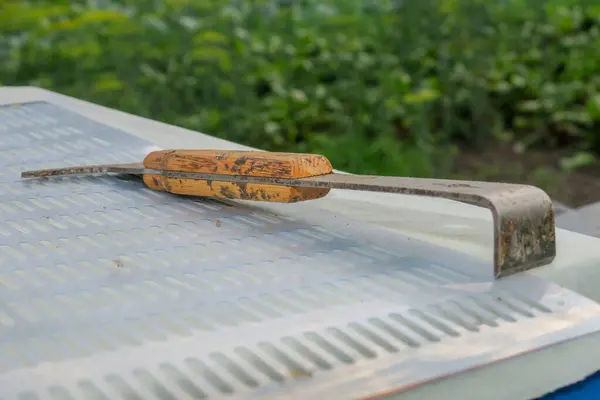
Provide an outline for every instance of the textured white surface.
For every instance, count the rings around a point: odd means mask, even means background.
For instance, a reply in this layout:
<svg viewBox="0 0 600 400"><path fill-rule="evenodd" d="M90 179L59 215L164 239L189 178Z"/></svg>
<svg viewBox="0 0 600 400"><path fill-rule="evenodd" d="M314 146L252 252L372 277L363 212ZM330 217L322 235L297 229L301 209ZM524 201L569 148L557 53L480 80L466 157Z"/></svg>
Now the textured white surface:
<svg viewBox="0 0 600 400"><path fill-rule="evenodd" d="M332 385L344 383L354 396L406 384L416 377L427 380L427 374L450 372L457 367L485 363L492 358L517 352L537 341L554 340L552 336L562 328L590 329L576 323L596 314L598 306L537 279L536 275L584 292L595 293L593 279L581 272L593 272L600 258L597 239L558 230L558 258L553 264L529 273L532 278L522 277L491 285L438 266L422 266L412 271L398 270L399 275L369 282L353 277L342 292L317 293L322 310L311 309L306 303L294 303L305 311L241 330L223 328L216 334L205 333L200 337L215 349L218 343L243 343L249 334L275 342L287 335L292 337L300 332L297 327L312 327L317 334L345 344L346 348L360 363L356 366L350 366L313 343L308 347L335 367L332 371L313 374L311 382L318 394L333 397L340 392ZM344 216L353 227L363 229L362 223L374 224L373 239L385 229L452 248L491 264L491 216L484 210L454 202L406 196L334 191L327 198L294 208L296 215L305 215L308 209L316 221L322 221L328 210ZM472 382L477 381L477 389L486 390L485 398L527 398L549 391L591 372L599 352L594 345L583 353L581 347L599 339L597 334L427 385L402 394L407 397L426 394L430 398L462 398L463 389L473 394ZM133 366L148 360L148 356L162 356L172 361L153 373L166 374L174 379L170 390L175 391L183 366L177 364L191 349L200 356L208 347L193 340L197 332L177 339L178 329L175 323L172 342L149 341L141 347L130 348L96 357L75 358L51 364L14 369L0 378L0 390L11 390L19 380L38 385L58 377L73 381L91 369L102 375L121 372L126 377ZM161 147L180 148L243 148L237 145L196 133L135 117L36 89L26 88L0 88L0 103L46 100L74 110L78 113L138 136ZM464 322L474 315L453 308L450 329L432 325L428 329L446 339L436 342L420 336L427 344L414 349L400 336L386 333L364 321L375 318L387 327L390 322L407 328L406 321L391 317L415 309L422 311L433 305L433 312L449 312L435 307L466 290L483 297L487 305L481 313L491 309L491 321L502 322L494 328L475 318L479 333L472 331L474 326L457 324L456 314ZM294 268L297 279L313 279L313 283L339 280L344 277L344 269L324 270L300 263ZM289 272L258 266L268 277L268 293L274 295L290 277ZM326 328L322 321L349 331L362 346L335 331L319 331ZM145 382L152 386L156 380L143 374L128 377L143 385L137 390L143 394ZM279 388L283 394L306 389L306 381ZM298 362L300 374L313 363L322 363L312 356ZM557 370L556 363L572 360L577 365L567 370ZM475 260L460 265L470 274L480 263ZM412 304L406 290L417 288L419 302ZM304 349L306 339L288 342L292 349ZM319 263L341 266L340 260L326 256ZM384 260L377 260L367 273L371 276ZM214 308L216 321L229 312ZM253 385L239 383L236 387L242 393ZM183 223L184 228L173 232L175 236L190 233ZM376 329L379 339L375 339L363 329ZM128 276L133 291L139 278ZM171 298L166 304L181 304L182 299ZM509 306L496 300L505 297L508 291ZM403 255L410 247L403 244L398 251ZM509 384L507 380L516 369L520 371ZM555 364L554 370L546 375L548 363ZM135 191L124 190L126 201ZM440 362L448 353L452 363ZM510 316L518 316L518 323L510 322ZM330 229L337 230L335 221L331 221ZM148 334L146 329L140 328L139 335ZM374 348L378 357L368 357ZM78 184L73 179L65 188ZM277 391L277 386L266 386L271 391ZM114 389L118 383L104 383ZM402 370L402 365L411 366L411 370ZM221 352L233 357L225 347ZM186 292L174 290L178 297ZM550 336L535 336L544 331ZM213 359L219 370L220 360ZM151 267L150 275L159 273ZM488 353L481 346L491 346ZM402 267L403 261L391 264ZM280 208L282 214L290 208ZM348 327L348 321L358 325ZM132 246L125 240L123 246Z"/></svg>

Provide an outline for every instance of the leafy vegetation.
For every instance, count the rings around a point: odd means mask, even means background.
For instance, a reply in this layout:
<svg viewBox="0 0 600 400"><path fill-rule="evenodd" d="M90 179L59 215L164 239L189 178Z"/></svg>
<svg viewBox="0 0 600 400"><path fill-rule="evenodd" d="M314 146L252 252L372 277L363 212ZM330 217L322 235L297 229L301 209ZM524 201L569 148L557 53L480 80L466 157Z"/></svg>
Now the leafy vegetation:
<svg viewBox="0 0 600 400"><path fill-rule="evenodd" d="M447 174L459 147L488 145L500 141L511 142L519 149L568 147L574 156L562 162L568 169L593 161L600 150L600 7L596 0L426 0L414 1L304 0L281 6L266 0L236 0L6 1L0 6L0 84L38 86L268 150L319 152L328 156L337 168L352 172L427 176Z"/></svg>

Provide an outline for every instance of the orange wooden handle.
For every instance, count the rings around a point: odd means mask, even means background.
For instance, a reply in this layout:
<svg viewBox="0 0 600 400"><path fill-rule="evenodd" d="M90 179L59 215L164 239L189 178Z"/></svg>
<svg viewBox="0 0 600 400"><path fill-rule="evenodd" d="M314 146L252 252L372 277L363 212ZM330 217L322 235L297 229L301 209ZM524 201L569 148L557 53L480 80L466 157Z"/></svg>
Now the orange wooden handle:
<svg viewBox="0 0 600 400"><path fill-rule="evenodd" d="M333 171L332 165L327 158L321 155L310 154L212 150L162 150L149 153L143 162L145 168L163 170L230 175L239 175L260 177L299 178L328 174ZM302 188L263 184L244 184L228 182L173 178L150 174L144 176L144 182L151 189L184 195L275 202L294 202L321 198L328 194L331 189Z"/></svg>

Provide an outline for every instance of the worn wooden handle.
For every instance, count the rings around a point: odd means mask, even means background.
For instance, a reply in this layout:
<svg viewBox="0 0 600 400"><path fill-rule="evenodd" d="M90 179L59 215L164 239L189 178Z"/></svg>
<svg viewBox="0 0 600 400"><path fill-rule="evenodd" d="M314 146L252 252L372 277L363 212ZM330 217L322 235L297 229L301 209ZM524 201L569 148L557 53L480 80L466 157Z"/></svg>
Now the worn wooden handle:
<svg viewBox="0 0 600 400"><path fill-rule="evenodd" d="M310 154L211 150L162 150L149 153L143 161L144 168L175 171L230 175L239 175L260 177L299 178L328 174L333 171L332 165L327 158L321 155ZM149 174L143 177L145 184L152 189L176 194L198 196L288 203L315 199L323 197L329 193L330 189L303 188L263 184L245 184L229 182L171 178L159 175Z"/></svg>

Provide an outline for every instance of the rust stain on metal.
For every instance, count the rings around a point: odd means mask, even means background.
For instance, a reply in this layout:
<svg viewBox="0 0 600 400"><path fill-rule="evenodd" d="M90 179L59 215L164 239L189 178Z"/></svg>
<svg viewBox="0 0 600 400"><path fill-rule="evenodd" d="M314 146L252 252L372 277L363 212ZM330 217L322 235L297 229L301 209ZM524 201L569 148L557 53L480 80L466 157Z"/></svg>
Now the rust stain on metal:
<svg viewBox="0 0 600 400"><path fill-rule="evenodd" d="M554 258L556 237L555 238L554 210L550 201L538 208L538 214L522 214L510 219L506 218L500 221L500 247L497 251L496 276L501 277L528 270L534 267L550 262Z"/></svg>
<svg viewBox="0 0 600 400"><path fill-rule="evenodd" d="M455 188L476 188L478 187L470 184L447 184L446 187Z"/></svg>
<svg viewBox="0 0 600 400"><path fill-rule="evenodd" d="M49 169L37 171L31 171L23 172L22 175L24 177L47 177L65 175L71 175L85 173L89 174L102 173L106 172L107 167L101 166L91 166L87 167L63 167L55 169Z"/></svg>

